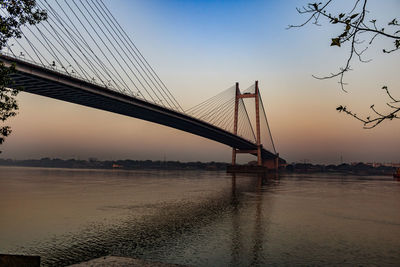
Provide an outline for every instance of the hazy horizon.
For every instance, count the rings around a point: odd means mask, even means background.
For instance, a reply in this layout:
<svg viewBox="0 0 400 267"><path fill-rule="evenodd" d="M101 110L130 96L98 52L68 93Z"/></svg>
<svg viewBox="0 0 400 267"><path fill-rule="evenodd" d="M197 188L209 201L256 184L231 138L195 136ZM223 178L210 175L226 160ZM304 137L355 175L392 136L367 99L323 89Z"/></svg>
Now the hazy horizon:
<svg viewBox="0 0 400 267"><path fill-rule="evenodd" d="M198 162L207 164L212 163L223 163L230 164L230 161L194 161L176 160L168 159L167 157L159 159L135 159L127 158L105 159L100 159L95 157L81 158L79 157L73 158L49 157L20 159L4 158L0 157L0 160L26 161L38 161L50 159L51 160L59 160L66 161L70 160L83 161L96 161L103 162L110 161L114 162L121 161L130 161L128 160L146 162L144 161L161 162L169 162L192 163L196 163ZM347 164L349 165L357 163L369 164L373 163L384 164L400 164L400 162L363 162L359 161L349 162L345 162L345 161L337 163L314 163L307 160L306 161L288 162L286 164L304 164L323 165L327 166L328 165L334 165L338 166L342 164ZM251 162L255 163L258 161L255 159L248 161L247 163ZM242 164L246 164L246 162L242 160ZM25 166L24 164L20 166ZM9 165L4 165L7 166Z"/></svg>

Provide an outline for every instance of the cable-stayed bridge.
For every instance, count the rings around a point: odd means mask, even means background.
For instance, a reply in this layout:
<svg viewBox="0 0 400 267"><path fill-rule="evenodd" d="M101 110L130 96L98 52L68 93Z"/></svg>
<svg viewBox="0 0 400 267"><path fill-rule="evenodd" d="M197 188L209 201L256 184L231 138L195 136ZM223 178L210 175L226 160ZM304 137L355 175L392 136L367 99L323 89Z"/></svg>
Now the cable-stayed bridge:
<svg viewBox="0 0 400 267"><path fill-rule="evenodd" d="M241 93L238 83L217 95L185 111L180 104L109 10L102 0L36 0L38 8L46 10L48 19L38 24L23 27L21 37L10 39L5 47L1 52L0 59L7 67L15 63L16 71L12 76L14 83L8 87L19 88L26 92L112 112L161 124L210 139L232 147L232 163L236 164L236 153L248 153L258 156L258 165L267 165L272 168L277 166L280 159L275 147L257 82ZM9 13L1 7L2 16L6 17Z"/></svg>

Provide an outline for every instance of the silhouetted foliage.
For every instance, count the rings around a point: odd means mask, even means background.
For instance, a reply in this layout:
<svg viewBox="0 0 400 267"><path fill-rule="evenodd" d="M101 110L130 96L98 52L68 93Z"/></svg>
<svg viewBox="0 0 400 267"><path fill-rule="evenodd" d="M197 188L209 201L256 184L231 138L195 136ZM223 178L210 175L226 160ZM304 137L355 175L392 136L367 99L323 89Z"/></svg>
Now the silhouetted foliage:
<svg viewBox="0 0 400 267"><path fill-rule="evenodd" d="M46 12L37 8L35 0L0 0L0 6L1 10L0 17L0 50L4 48L7 44L7 41L11 38L20 38L22 33L21 30L21 26L28 24L33 25L47 18ZM12 82L10 75L11 73L15 72L15 66L7 67L0 61L0 120L4 123L7 119L16 115L17 114L18 106L17 102L15 98L17 95L19 90L9 88ZM0 144L4 143L5 137L10 135L12 129L8 126L0 126Z"/></svg>
<svg viewBox="0 0 400 267"><path fill-rule="evenodd" d="M71 159L65 160L57 158L52 159L47 157L46 158L25 160L0 159L0 166L17 166L40 167L69 168L103 169L115 169L134 170L141 169L164 170L226 170L226 167L230 164L221 162L190 162L168 161L135 160L126 159L126 160L105 161L89 159L90 160L81 160Z"/></svg>
<svg viewBox="0 0 400 267"><path fill-rule="evenodd" d="M330 0L323 3L310 3L306 6L301 8L297 8L298 13L309 17L301 24L297 25L289 25L289 28L300 27L310 23L320 26L320 21L325 20L342 28L341 33L331 39L331 46L341 47L346 43L350 43L349 53L345 65L339 68L339 71L323 77L312 76L317 79L324 79L339 78L339 83L342 90L346 92L344 79L345 73L351 70L351 64L355 58L364 63L371 61L363 59L363 54L373 43L376 38L381 37L393 41L391 47L382 48L382 52L387 54L395 52L400 49L400 25L397 18L392 18L380 25L376 19L367 20L366 15L369 12L367 8L367 0L355 0L351 10L348 12L341 12L338 14L332 14L329 10L333 1L334 0ZM389 99L386 105L390 111L383 112L377 111L374 104L369 108L373 111L373 115L364 118L349 110L344 106L340 105L337 110L352 116L363 123L365 128L373 128L386 120L399 119L400 107L400 99L393 96L386 85L382 87Z"/></svg>
<svg viewBox="0 0 400 267"><path fill-rule="evenodd" d="M0 120L3 122L9 118L16 115L16 110L18 110L18 107L16 99L14 97L18 94L18 90L8 88L12 81L9 75L15 71L15 66L11 66L10 68L5 67L3 63L0 63ZM0 129L0 144L4 143L4 137L8 136L11 132L11 128L8 126L2 126Z"/></svg>
<svg viewBox="0 0 400 267"><path fill-rule="evenodd" d="M377 163L375 167L372 163L367 164L361 162L349 164L344 163L337 165L330 164L328 165L316 165L308 163L293 163L286 166L286 171L290 172L299 173L305 173L303 172L312 173L341 173L346 174L369 175L381 175L392 176L392 175L396 168L393 164L378 164ZM0 162L1 165L1 159Z"/></svg>

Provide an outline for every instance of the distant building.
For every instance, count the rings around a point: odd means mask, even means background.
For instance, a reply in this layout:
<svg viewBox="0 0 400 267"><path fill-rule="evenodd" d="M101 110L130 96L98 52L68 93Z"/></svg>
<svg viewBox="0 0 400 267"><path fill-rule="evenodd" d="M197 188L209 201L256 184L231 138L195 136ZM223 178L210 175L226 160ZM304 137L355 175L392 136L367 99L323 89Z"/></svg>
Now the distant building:
<svg viewBox="0 0 400 267"><path fill-rule="evenodd" d="M358 165L359 164L364 164L370 166L374 168L385 167L392 167L399 168L400 166L400 162L398 163L392 163L394 162L388 163L372 162L363 163L361 162L352 162L351 165L354 166Z"/></svg>
<svg viewBox="0 0 400 267"><path fill-rule="evenodd" d="M117 168L115 169L119 168L123 168L123 166L122 165L114 164L113 163L112 168Z"/></svg>

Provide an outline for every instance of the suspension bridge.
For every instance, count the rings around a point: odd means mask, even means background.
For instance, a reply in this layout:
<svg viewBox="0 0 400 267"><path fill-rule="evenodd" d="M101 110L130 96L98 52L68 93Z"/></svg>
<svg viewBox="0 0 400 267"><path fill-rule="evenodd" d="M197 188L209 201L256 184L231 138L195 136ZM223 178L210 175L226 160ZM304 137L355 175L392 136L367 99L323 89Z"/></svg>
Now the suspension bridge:
<svg viewBox="0 0 400 267"><path fill-rule="evenodd" d="M37 7L47 12L48 19L38 24L22 27L21 38L11 38L1 52L0 61L7 66L15 65L16 72L11 75L13 82L8 87L21 89L26 92L99 109L140 119L167 126L200 136L232 147L232 165L236 165L236 154L241 153L257 155L257 165L272 169L278 168L279 164L285 162L277 153L262 100L258 82L241 92L238 83L214 96L189 109L184 109L155 71L102 0L51 0L36 0ZM8 17L7 10L1 7L2 16Z"/></svg>

